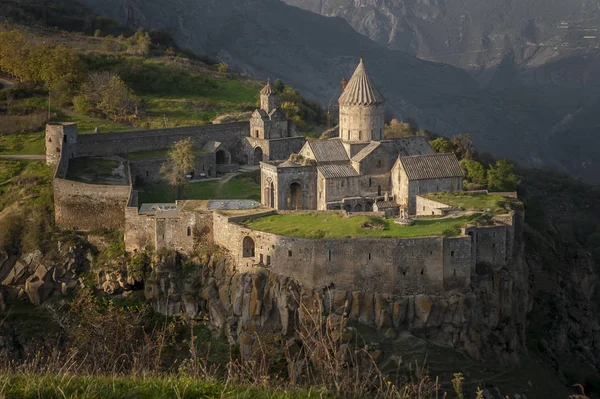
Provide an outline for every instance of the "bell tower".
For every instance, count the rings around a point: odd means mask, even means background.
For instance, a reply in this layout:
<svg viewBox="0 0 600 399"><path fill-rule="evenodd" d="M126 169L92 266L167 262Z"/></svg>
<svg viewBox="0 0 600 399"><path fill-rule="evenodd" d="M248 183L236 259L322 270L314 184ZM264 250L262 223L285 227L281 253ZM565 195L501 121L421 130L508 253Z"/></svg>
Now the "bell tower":
<svg viewBox="0 0 600 399"><path fill-rule="evenodd" d="M269 114L277 108L277 94L271 84L269 80L266 86L260 91L261 109Z"/></svg>

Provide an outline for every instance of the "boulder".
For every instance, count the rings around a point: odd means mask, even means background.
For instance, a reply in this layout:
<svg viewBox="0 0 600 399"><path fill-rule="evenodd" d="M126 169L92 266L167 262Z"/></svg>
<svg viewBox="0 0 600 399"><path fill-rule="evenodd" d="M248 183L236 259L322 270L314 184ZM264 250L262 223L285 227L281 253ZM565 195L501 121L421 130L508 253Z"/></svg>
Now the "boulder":
<svg viewBox="0 0 600 399"><path fill-rule="evenodd" d="M31 303L35 305L39 305L45 300L50 297L54 290L54 286L50 279L41 279L37 276L33 275L35 276L31 276L26 280L24 290Z"/></svg>

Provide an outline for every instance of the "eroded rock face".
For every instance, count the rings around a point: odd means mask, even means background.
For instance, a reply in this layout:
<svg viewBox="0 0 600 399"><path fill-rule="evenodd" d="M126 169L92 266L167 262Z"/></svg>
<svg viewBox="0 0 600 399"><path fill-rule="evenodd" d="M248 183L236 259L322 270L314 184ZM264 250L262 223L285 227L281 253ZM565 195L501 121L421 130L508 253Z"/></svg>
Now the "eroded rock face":
<svg viewBox="0 0 600 399"><path fill-rule="evenodd" d="M442 346L463 349L474 359L497 359L508 364L518 362L520 354L526 352L525 341L526 316L530 305L527 267L523 262L518 263L513 270L488 268L474 277L471 293L449 292L443 295L430 295L392 296L384 293L331 290L313 290L302 287L293 280L276 275L266 270L248 274L231 274L227 256L216 256L207 260L188 276L184 276L160 263L155 265L151 277L146 281L145 296L159 312L168 315L183 313L192 318L208 318L215 328L220 329L225 326L232 341L239 341L248 332L275 332L291 339L301 323L321 313L343 315L355 322L375 327L390 340L403 330Z"/></svg>

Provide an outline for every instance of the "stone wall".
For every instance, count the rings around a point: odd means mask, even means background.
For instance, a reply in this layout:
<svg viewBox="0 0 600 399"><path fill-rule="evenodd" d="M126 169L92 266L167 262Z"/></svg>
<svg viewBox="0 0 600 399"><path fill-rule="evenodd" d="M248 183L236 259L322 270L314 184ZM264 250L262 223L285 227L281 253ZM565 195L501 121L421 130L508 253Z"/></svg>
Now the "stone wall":
<svg viewBox="0 0 600 399"><path fill-rule="evenodd" d="M414 180L408 181L408 210L410 215L414 215L416 212L416 197L420 194L425 194L445 191L449 192L453 192L462 190L463 177L454 177L452 178L431 179L423 180ZM405 180L405 176L402 176L402 180Z"/></svg>
<svg viewBox="0 0 600 399"><path fill-rule="evenodd" d="M449 205L420 196L416 196L416 216L429 216L433 215L438 216L444 215L444 210L448 210L451 208Z"/></svg>
<svg viewBox="0 0 600 399"><path fill-rule="evenodd" d="M159 172L162 166L169 158L164 158L162 159L157 159L135 160L130 161L131 173L132 181L137 185L145 183L154 184L164 182L166 178ZM203 173L210 177L214 177L217 170L214 153L204 153L196 155L195 174ZM229 165L222 165L228 167Z"/></svg>
<svg viewBox="0 0 600 399"><path fill-rule="evenodd" d="M467 236L449 238L439 237L430 237L395 239L361 238L347 239L323 239L317 240L280 236L247 228L239 224L237 219L214 214L214 241L229 250L240 272L256 271L257 266L262 266L280 275L290 277L298 281L304 286L316 289L332 286L337 289L386 292L396 294L427 293L439 293L449 289L468 289L472 266L471 238ZM244 241L253 242L254 256L244 250Z"/></svg>
<svg viewBox="0 0 600 399"><path fill-rule="evenodd" d="M241 138L249 136L249 122L235 122L231 123L167 129L150 130L120 133L109 133L82 135L78 135L77 156L105 156L123 153L163 149L168 148L176 141L191 137L197 146L201 147L209 141L215 141L222 142L226 148L232 148L239 142Z"/></svg>
<svg viewBox="0 0 600 399"><path fill-rule="evenodd" d="M55 218L57 226L65 229L87 231L92 231L105 228L110 229L123 229L125 225L125 208L131 195L131 185L104 185L88 184L59 178L55 178L53 182L54 189Z"/></svg>

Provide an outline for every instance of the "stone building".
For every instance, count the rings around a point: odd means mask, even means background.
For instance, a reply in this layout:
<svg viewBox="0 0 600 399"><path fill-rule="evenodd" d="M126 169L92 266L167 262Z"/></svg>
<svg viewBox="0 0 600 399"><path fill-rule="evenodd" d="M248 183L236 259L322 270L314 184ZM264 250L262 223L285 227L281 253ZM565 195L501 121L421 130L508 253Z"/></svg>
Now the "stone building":
<svg viewBox="0 0 600 399"><path fill-rule="evenodd" d="M362 59L339 99L339 138L308 141L298 154L285 161L262 162L261 169L262 204L280 210L311 209L321 210L372 211L374 204L384 200L386 192L392 196L388 200L400 207L407 207L408 214L415 214L415 195L444 191L454 192L462 189L463 172L454 154L436 154L424 137L409 137L393 139L384 139L384 118L385 100L368 73Z"/></svg>

